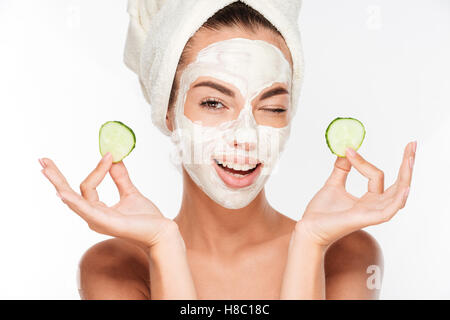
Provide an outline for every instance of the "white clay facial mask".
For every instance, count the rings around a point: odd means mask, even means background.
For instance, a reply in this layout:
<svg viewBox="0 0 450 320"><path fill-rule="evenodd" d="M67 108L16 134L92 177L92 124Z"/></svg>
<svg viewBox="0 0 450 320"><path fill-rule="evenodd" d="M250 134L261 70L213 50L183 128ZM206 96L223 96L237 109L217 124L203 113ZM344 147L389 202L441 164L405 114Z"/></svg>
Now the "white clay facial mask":
<svg viewBox="0 0 450 320"><path fill-rule="evenodd" d="M186 67L180 78L180 84L178 96L175 106L175 128L172 138L176 145L180 162L194 182L213 200L226 208L237 209L247 206L260 192L273 169L290 134L290 118L284 127L266 125L279 116L269 110L269 114L255 118L252 103L264 90L280 83L290 92L292 72L290 64L279 49L270 43L260 40L252 40L241 38L234 38L214 43L199 52L195 61ZM207 77L228 84L230 88L237 88L241 103L237 117L231 120L227 117L217 120L212 125L210 119L203 124L201 120L193 121L183 113L187 94L192 84L201 77ZM287 102L285 113L289 118L290 106Z"/></svg>

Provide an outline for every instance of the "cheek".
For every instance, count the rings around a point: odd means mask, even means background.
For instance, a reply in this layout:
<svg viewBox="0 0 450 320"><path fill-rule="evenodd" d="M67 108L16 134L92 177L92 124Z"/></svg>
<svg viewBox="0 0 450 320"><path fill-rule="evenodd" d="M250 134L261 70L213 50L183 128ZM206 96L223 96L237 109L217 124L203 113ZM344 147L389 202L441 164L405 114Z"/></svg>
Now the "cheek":
<svg viewBox="0 0 450 320"><path fill-rule="evenodd" d="M184 106L184 115L192 121L201 121L202 119L201 113L197 105L196 99L190 95L188 94L185 101Z"/></svg>

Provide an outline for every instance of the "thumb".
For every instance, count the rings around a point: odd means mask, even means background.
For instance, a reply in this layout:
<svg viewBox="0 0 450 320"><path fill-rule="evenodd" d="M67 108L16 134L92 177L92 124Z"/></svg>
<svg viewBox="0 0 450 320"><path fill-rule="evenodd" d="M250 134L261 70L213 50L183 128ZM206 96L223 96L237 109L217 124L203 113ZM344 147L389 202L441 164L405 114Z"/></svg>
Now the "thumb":
<svg viewBox="0 0 450 320"><path fill-rule="evenodd" d="M325 184L328 185L344 187L345 189L346 180L349 173L351 169L351 164L349 160L345 157L337 157L337 158L334 164L334 167L330 176L327 180Z"/></svg>
<svg viewBox="0 0 450 320"><path fill-rule="evenodd" d="M121 162L113 163L109 171L111 177L118 189L121 198L130 194L138 191L132 182L130 178L127 170L122 160Z"/></svg>

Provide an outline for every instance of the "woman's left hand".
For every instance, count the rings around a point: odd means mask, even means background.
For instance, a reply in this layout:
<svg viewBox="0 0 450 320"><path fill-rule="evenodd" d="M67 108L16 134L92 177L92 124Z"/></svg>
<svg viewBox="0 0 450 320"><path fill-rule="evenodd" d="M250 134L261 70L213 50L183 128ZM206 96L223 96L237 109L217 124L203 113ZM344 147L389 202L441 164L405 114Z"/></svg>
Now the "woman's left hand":
<svg viewBox="0 0 450 320"><path fill-rule="evenodd" d="M384 185L384 172L367 161L360 155L352 149L347 149L346 158L337 158L332 173L324 185L309 203L302 218L296 225L296 233L300 232L303 238L307 237L313 243L325 248L345 235L365 227L389 221L400 209L404 207L407 199L411 182L417 142L411 142L405 147L402 163L400 167L397 179L394 184L385 190ZM358 198L348 193L345 188L346 180L352 166L360 173L368 179L368 190L362 197Z"/></svg>

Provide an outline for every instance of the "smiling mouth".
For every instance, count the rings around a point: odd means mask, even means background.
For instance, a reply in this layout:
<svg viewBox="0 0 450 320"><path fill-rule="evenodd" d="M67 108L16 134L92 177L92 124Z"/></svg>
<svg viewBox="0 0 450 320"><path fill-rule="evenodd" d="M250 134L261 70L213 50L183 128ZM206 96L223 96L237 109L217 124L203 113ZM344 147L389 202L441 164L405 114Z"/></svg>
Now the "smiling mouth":
<svg viewBox="0 0 450 320"><path fill-rule="evenodd" d="M261 163L253 164L239 164L232 162L222 162L216 159L214 159L214 160L219 167L228 173L238 178L241 178L252 173L254 171L261 165Z"/></svg>
<svg viewBox="0 0 450 320"><path fill-rule="evenodd" d="M248 162L243 164L235 161L223 161L215 159L214 158L213 165L216 171L223 182L229 187L237 189L247 187L253 184L261 173L261 168L263 164L258 162L249 164Z"/></svg>

